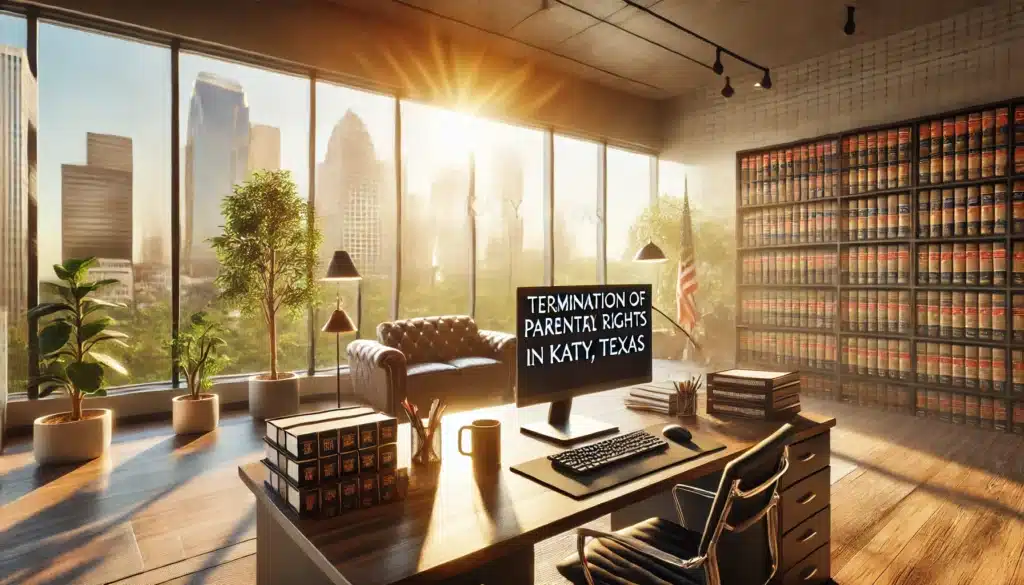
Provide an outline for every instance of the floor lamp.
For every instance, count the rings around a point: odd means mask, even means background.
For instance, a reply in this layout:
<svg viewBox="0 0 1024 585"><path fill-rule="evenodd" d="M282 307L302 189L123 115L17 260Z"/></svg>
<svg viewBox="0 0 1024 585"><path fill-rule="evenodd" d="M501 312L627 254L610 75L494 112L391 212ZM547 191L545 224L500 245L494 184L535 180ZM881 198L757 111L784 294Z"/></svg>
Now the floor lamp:
<svg viewBox="0 0 1024 585"><path fill-rule="evenodd" d="M664 263L667 259L663 251L655 244L651 240L636 253L634 262L655 264L656 263ZM663 316L667 320L677 329L685 335L693 346L699 351L701 351L700 347L690 334L675 320L659 308L653 305L653 298L652 301L652 309Z"/></svg>
<svg viewBox="0 0 1024 585"><path fill-rule="evenodd" d="M341 407L340 348L340 334L345 333L350 333L357 330L349 316L341 307L340 282L345 281L357 281L361 278L349 254L345 251L336 251L328 268L327 274L323 281L339 281L339 289L337 294L336 307L329 319L324 325L321 330L326 333L334 333L336 337L336 380L337 406Z"/></svg>

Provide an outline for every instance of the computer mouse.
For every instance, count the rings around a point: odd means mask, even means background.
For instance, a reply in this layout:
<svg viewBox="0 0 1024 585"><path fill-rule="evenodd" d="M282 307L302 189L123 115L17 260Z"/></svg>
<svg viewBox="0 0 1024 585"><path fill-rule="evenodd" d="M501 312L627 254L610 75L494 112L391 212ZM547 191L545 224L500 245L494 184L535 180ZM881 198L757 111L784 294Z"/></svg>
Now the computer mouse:
<svg viewBox="0 0 1024 585"><path fill-rule="evenodd" d="M663 435L668 439L679 444L684 444L689 442L692 438L691 432L686 428L676 424L669 424L663 428Z"/></svg>

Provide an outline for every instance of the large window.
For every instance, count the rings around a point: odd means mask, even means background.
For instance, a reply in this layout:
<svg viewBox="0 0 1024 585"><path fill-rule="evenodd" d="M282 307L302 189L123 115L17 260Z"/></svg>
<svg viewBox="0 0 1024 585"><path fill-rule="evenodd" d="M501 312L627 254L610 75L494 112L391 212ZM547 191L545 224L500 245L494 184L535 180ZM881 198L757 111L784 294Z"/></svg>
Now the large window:
<svg viewBox="0 0 1024 585"><path fill-rule="evenodd" d="M470 310L470 283L472 272L472 209L471 192L476 121L469 115L411 102L402 102L402 119L403 201L402 206L400 318L438 315L467 314Z"/></svg>
<svg viewBox="0 0 1024 585"><path fill-rule="evenodd" d="M246 180L256 170L289 170L301 196L309 197L309 79L191 54L180 54L181 201L180 302L182 323L193 311L204 310L212 312L226 324L230 334L226 340L233 360L224 373L248 373L266 371L269 367L269 338L267 325L260 315L245 316L217 302L214 281L218 271L218 262L208 239L220 234L222 222L221 203L235 185ZM279 369L286 371L307 370L309 337L307 312L279 315L277 325Z"/></svg>
<svg viewBox="0 0 1024 585"><path fill-rule="evenodd" d="M163 344L171 336L170 233L170 52L167 48L42 22L39 26L38 257L41 301L49 300L52 292L46 283L57 280L51 266L72 258L97 257L92 278L114 278L120 283L102 293L110 300L127 303L128 309L114 311L120 329L130 336L128 349L112 346L107 349L123 362L129 373L127 377L112 373L111 386L170 379L171 363Z"/></svg>
<svg viewBox="0 0 1024 585"><path fill-rule="evenodd" d="M561 136L554 136L554 208L553 227L554 283L558 285L594 284L598 282L598 248L602 228L598 210L601 145Z"/></svg>
<svg viewBox="0 0 1024 585"><path fill-rule="evenodd" d="M641 221L653 206L651 167L652 157L615 148L607 148L607 278L609 283L615 284L652 283L659 265L632 262L635 252L654 236L646 223Z"/></svg>
<svg viewBox="0 0 1024 585"><path fill-rule="evenodd" d="M334 250L345 250L350 254L362 278L361 283L325 283L317 314L317 331L330 314L340 293L345 310L358 325L360 337L374 339L376 325L390 318L392 291L392 275L396 253L396 210L397 206L394 139L395 135L395 99L391 97L320 82L316 84L316 174L315 207L320 228L324 236L321 252L324 271ZM334 366L335 362L334 338L320 333L316 363L318 367ZM343 344L355 336L349 335L342 339ZM361 289L361 304L356 296ZM361 315L356 309L361 305Z"/></svg>
<svg viewBox="0 0 1024 585"><path fill-rule="evenodd" d="M28 355L27 348L28 328L25 312L27 308L28 228L29 175L28 142L37 120L36 85L30 72L25 49L27 32L25 18L0 13L0 141L0 256L0 345L8 348L7 352L0 351L0 367L7 370L0 375L7 378L10 392L20 392L26 390Z"/></svg>
<svg viewBox="0 0 1024 585"><path fill-rule="evenodd" d="M475 125L475 201L477 265L476 284L476 321L481 328L515 332L516 288L520 286L537 286L544 283L544 132L485 120L478 120Z"/></svg>

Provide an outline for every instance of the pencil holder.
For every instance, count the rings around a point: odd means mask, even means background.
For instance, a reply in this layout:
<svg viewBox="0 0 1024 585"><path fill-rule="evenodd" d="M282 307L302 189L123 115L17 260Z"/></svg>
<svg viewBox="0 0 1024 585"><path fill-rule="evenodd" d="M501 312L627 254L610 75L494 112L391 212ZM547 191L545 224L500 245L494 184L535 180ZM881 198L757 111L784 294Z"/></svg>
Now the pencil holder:
<svg viewBox="0 0 1024 585"><path fill-rule="evenodd" d="M414 426L410 424L411 446L411 460L413 464L420 465L436 464L441 462L441 446L442 424L438 423L437 427L434 431L431 437L423 437ZM428 419L422 419L422 427L427 429Z"/></svg>
<svg viewBox="0 0 1024 585"><path fill-rule="evenodd" d="M686 381L674 382L677 392L677 417L693 417L697 415L697 392L702 384L699 376Z"/></svg>

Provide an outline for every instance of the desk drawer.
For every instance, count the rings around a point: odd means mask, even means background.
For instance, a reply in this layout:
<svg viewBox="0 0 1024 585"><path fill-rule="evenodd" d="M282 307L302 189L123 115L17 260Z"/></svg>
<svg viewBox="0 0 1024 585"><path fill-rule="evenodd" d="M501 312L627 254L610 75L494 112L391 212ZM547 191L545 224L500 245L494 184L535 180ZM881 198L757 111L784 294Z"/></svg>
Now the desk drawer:
<svg viewBox="0 0 1024 585"><path fill-rule="evenodd" d="M826 507L803 522L781 537L779 572L785 573L815 550L830 541L830 508Z"/></svg>
<svg viewBox="0 0 1024 585"><path fill-rule="evenodd" d="M781 528L783 534L787 533L799 524L811 516L829 505L830 495L830 468L826 467L821 470L793 485L781 492L780 508Z"/></svg>
<svg viewBox="0 0 1024 585"><path fill-rule="evenodd" d="M826 432L789 446L789 470L780 480L779 490L784 490L793 484L805 478L830 464L830 433Z"/></svg>
<svg viewBox="0 0 1024 585"><path fill-rule="evenodd" d="M830 577L830 546L825 544L813 552L803 560L784 573L781 581L782 585L822 585L828 582Z"/></svg>

